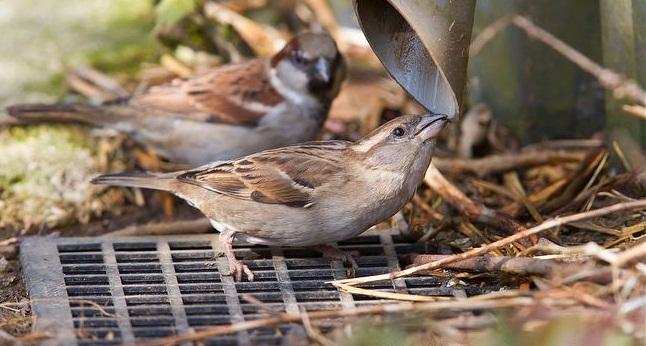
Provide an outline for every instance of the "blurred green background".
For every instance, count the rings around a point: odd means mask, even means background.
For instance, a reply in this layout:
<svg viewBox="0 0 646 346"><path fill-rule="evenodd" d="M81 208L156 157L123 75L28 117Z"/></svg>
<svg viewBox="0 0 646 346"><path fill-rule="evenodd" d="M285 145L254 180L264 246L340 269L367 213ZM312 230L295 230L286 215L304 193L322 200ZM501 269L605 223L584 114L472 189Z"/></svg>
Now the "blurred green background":
<svg viewBox="0 0 646 346"><path fill-rule="evenodd" d="M133 72L142 61L151 61L155 59L158 49L151 31L155 24L153 0L3 0L0 9L0 49L4 52L0 57L0 106L4 107L10 103L29 101L53 101L63 96L65 90L63 73L66 66L74 66L80 64L90 64L106 72Z"/></svg>

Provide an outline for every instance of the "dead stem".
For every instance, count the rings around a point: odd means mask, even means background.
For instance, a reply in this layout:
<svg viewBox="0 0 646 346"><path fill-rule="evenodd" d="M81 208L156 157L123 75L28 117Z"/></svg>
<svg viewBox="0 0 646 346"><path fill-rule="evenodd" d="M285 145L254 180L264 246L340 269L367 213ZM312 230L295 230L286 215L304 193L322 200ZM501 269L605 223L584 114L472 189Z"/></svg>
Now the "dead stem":
<svg viewBox="0 0 646 346"><path fill-rule="evenodd" d="M548 32L534 24L531 20L523 16L517 15L512 20L513 24L524 31L529 36L542 42L556 51L577 65L582 69L597 78L601 85L606 88L611 90L614 97L619 98L627 97L646 106L646 92L634 81L626 78L611 70L604 68Z"/></svg>
<svg viewBox="0 0 646 346"><path fill-rule="evenodd" d="M587 183L591 181L591 177L597 169L598 166L605 161L605 157L607 156L607 152L605 148L596 148L589 152L576 170L568 178L569 182L561 194L545 203L540 209L541 212L545 214L549 214L567 204L574 199L585 190L582 190Z"/></svg>
<svg viewBox="0 0 646 346"><path fill-rule="evenodd" d="M557 193L557 192L562 191L563 187L567 185L568 179L563 178L556 181L542 189L531 194L527 197L527 201L529 202L534 206L538 208L543 204L551 197ZM511 203L500 209L504 213L509 215L513 218L518 217L526 206L522 201L517 201L512 203Z"/></svg>
<svg viewBox="0 0 646 346"><path fill-rule="evenodd" d="M622 110L629 114L634 115L642 119L646 120L646 107L644 107L636 105L622 105Z"/></svg>
<svg viewBox="0 0 646 346"><path fill-rule="evenodd" d="M490 24L481 31L472 41L469 48L469 56L473 57L479 54L482 49L500 32L508 27L512 20L512 16L503 16Z"/></svg>
<svg viewBox="0 0 646 346"><path fill-rule="evenodd" d="M310 312L308 316L311 321L323 319L393 313L400 313L412 311L429 312L449 310L454 311L466 311L528 306L536 304L535 300L529 296L491 300L480 300L469 298L455 301L439 302L430 302L414 304L409 303L389 304L338 310ZM178 336L174 336L137 344L139 346L151 346L176 345L181 343L206 339L211 337L264 327L270 327L286 323L302 322L301 314L282 313L275 317L232 324L209 327L194 333ZM564 305L568 302L558 302Z"/></svg>
<svg viewBox="0 0 646 346"><path fill-rule="evenodd" d="M424 182L428 185L446 201L472 221L479 222L492 226L512 234L524 231L524 227L505 215L475 202L469 198L443 176L432 162L425 175Z"/></svg>
<svg viewBox="0 0 646 346"><path fill-rule="evenodd" d="M408 276L423 270L431 270L439 268L447 264L481 255L532 235L573 222L594 218L621 211L627 210L642 209L646 208L646 198L632 202L620 203L610 206L586 212L571 215L563 217L558 217L548 220L537 226L512 235L487 245L459 254L453 255L443 259L429 263L409 268L401 271L378 275L348 279L332 281L332 285L344 284L349 285L353 285L384 280L389 280L400 277Z"/></svg>
<svg viewBox="0 0 646 346"><path fill-rule="evenodd" d="M598 184L582 192L567 204L551 214L559 215L571 210L576 210L589 198L596 194L600 194L614 189L619 186L623 186L635 178L635 174L631 173L627 173L608 178L604 181L599 182Z"/></svg>
<svg viewBox="0 0 646 346"><path fill-rule="evenodd" d="M103 92L111 95L110 99L124 98L130 96L130 93L123 88L120 84L110 77L105 74L94 69L88 66L77 66L70 71L70 74L74 75L100 88Z"/></svg>
<svg viewBox="0 0 646 346"><path fill-rule="evenodd" d="M437 158L433 158L433 163L437 166L440 171L456 175L467 172L481 176L508 171L521 168L566 162L577 162L582 160L584 156L580 151L564 150L525 150L518 153L508 153L489 156L477 159Z"/></svg>
<svg viewBox="0 0 646 346"><path fill-rule="evenodd" d="M535 275L548 276L558 269L562 269L566 265L560 262L551 260L521 257L499 256L480 256L448 264L445 268L450 269L477 272L503 272L521 275ZM416 266L444 259L450 255L435 255L414 254L410 255L412 265Z"/></svg>
<svg viewBox="0 0 646 346"><path fill-rule="evenodd" d="M321 332L312 325L309 315L305 308L300 308L301 321L307 333L309 338L324 346L331 346L336 344L329 339L324 336Z"/></svg>

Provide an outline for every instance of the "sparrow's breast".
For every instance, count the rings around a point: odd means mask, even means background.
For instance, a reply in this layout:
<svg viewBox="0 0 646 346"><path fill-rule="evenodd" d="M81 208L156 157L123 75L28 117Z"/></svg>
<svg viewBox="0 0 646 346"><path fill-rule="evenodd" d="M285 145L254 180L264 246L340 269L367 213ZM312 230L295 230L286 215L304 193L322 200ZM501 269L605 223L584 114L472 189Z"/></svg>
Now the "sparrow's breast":
<svg viewBox="0 0 646 346"><path fill-rule="evenodd" d="M320 107L307 107L305 108L286 103L283 103L277 106L260 121L256 130L259 135L264 136L272 137L279 146L285 146L314 140L317 136L322 127L325 116L324 110Z"/></svg>

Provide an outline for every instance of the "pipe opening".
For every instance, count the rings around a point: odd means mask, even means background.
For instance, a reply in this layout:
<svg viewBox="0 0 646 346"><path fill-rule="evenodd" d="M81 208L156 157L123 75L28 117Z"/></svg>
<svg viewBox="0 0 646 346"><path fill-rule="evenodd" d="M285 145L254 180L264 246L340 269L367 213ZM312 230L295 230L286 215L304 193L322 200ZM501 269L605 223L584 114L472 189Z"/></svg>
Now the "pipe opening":
<svg viewBox="0 0 646 346"><path fill-rule="evenodd" d="M458 104L452 89L446 78L439 69L428 49L414 28L406 19L389 1L365 0L356 0L356 11L359 22L371 47L392 77L419 103L432 112L444 114L452 117L458 114ZM418 12L416 18L424 18L429 21L431 17ZM417 23L416 27L428 28L422 23Z"/></svg>

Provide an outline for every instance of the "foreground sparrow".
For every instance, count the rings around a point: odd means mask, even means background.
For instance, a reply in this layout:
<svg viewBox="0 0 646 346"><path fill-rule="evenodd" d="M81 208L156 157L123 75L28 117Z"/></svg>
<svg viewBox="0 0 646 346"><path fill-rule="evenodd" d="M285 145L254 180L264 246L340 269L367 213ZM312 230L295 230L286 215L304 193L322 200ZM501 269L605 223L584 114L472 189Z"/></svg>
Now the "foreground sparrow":
<svg viewBox="0 0 646 346"><path fill-rule="evenodd" d="M250 243L283 246L319 246L320 250L329 251L331 247L324 245L356 236L393 215L411 198L429 166L434 145L433 139L445 125L447 116L427 115L423 116L403 116L390 121L356 143L341 141L314 142L261 152L231 161L216 162L191 170L162 174L152 173L103 175L94 179L92 183L147 188L169 191L184 199L204 213L219 232L232 273L240 280L244 271L251 282L253 275L247 267L235 259L231 243L236 235ZM346 256L339 256L345 260L351 260Z"/></svg>
<svg viewBox="0 0 646 346"><path fill-rule="evenodd" d="M295 37L278 53L270 59L256 59L241 64L227 65L205 74L155 87L140 95L98 106L75 104L65 105L30 104L9 106L7 123L58 122L74 122L109 128L129 134L136 140L150 147L162 156L172 161L195 166L214 161L232 159L263 150L313 140L321 128L333 100L337 95L345 74L344 61L331 37L324 33L304 33Z"/></svg>

